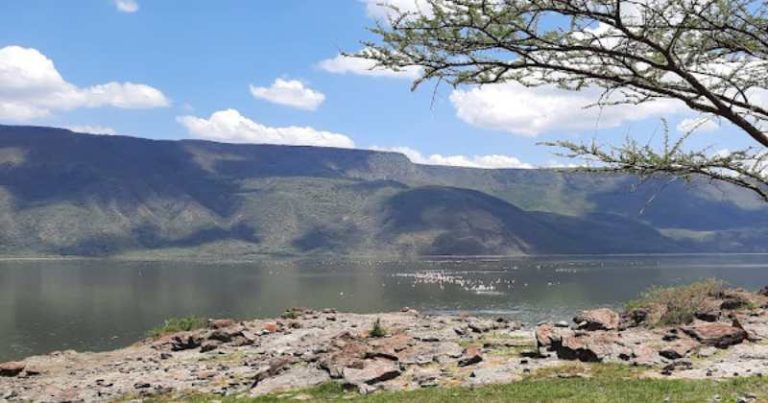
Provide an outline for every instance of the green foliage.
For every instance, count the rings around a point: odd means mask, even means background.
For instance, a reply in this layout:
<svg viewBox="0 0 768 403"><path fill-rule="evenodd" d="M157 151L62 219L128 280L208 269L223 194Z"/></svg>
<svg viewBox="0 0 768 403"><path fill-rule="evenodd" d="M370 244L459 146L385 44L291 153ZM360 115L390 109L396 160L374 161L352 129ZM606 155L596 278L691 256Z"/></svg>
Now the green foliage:
<svg viewBox="0 0 768 403"><path fill-rule="evenodd" d="M651 312L651 321L650 325L655 326L678 325L691 323L695 317L695 313L709 309L712 299L720 294L726 288L721 280L710 279L682 286L664 287L654 287L643 293L638 299L628 302L625 307L628 310L644 308Z"/></svg>
<svg viewBox="0 0 768 403"><path fill-rule="evenodd" d="M386 329L382 326L381 321L378 317L374 323L370 331L369 332L369 336L375 338L379 338L384 337L388 334L387 333Z"/></svg>
<svg viewBox="0 0 768 403"><path fill-rule="evenodd" d="M147 333L151 337L158 337L169 334L185 331L190 331L206 327L208 323L208 320L204 318L193 316L187 316L189 317L174 318L166 319L163 325L152 329Z"/></svg>
<svg viewBox="0 0 768 403"><path fill-rule="evenodd" d="M156 397L146 401L163 402L180 401L197 403L216 400L225 403L283 402L296 400L323 401L405 402L508 402L611 403L615 402L638 403L671 401L685 403L711 402L716 395L724 402L734 402L748 394L756 395L758 401L768 400L768 382L759 377L727 379L722 381L704 380L631 379L598 373L589 378L556 379L526 379L508 384L485 386L473 388L434 388L400 392L379 392L363 396L354 391L347 391L338 383L325 384L315 388L283 392L256 398L191 394L182 396Z"/></svg>
<svg viewBox="0 0 768 403"><path fill-rule="evenodd" d="M712 150L685 152L678 148L658 151L632 140L612 151L593 145L583 145L565 141L550 143L570 150L579 156L590 157L615 170L641 174L664 172L679 176L702 175L749 189L768 202L768 134L765 130L768 119L768 110L755 89L764 87L768 76L768 3L756 0L723 0L703 4L695 1L663 0L648 2L560 0L510 0L490 3L484 0L430 0L416 11L394 7L389 23L380 23L371 29L379 40L366 42L364 49L354 55L374 61L377 67L395 70L420 67L422 74L414 83L413 88L431 79L455 85L478 85L514 82L529 87L547 85L573 91L595 88L603 90L591 106L638 105L664 99L678 101L710 118L720 118L731 123L759 145L757 149L749 149L711 156ZM704 123L698 122L689 133Z"/></svg>

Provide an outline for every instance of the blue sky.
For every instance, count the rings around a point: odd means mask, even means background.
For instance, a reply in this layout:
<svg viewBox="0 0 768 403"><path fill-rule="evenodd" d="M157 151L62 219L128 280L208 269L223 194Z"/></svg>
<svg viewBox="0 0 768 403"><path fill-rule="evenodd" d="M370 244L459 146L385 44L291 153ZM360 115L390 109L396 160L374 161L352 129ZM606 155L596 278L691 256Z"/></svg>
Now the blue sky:
<svg viewBox="0 0 768 403"><path fill-rule="evenodd" d="M361 40L372 38L365 28L383 13L373 5L380 0L290 0L268 1L236 0L77 0L3 0L0 4L0 123L47 125L108 132L157 139L205 138L223 141L326 145L405 150L417 162L491 167L544 166L563 161L552 156L552 151L535 143L557 139L619 141L628 134L643 139L659 134L661 117L667 118L674 134L681 121L699 117L674 104L586 111L581 108L594 100L591 94L568 94L548 88L524 89L511 85L494 88L461 88L439 87L433 95L433 82L412 93L408 74L369 73L358 61L336 58L340 50L357 51ZM733 149L751 145L745 137L725 125L708 123L694 141L696 145ZM403 4L415 0L389 0Z"/></svg>

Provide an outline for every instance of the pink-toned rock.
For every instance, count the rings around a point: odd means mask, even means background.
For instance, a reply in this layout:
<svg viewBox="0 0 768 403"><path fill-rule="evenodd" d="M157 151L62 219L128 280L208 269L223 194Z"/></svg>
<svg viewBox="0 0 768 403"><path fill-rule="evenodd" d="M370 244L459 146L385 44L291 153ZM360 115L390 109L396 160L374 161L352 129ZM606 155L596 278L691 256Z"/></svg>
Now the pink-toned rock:
<svg viewBox="0 0 768 403"><path fill-rule="evenodd" d="M230 319L217 319L215 320L211 320L209 323L209 327L213 328L214 329L221 329L233 326L237 323L234 320Z"/></svg>
<svg viewBox="0 0 768 403"><path fill-rule="evenodd" d="M558 328L548 324L544 324L539 326L534 330L534 334L538 351L541 353L543 348L549 351L554 351L561 342L563 337L574 334L572 330L565 328Z"/></svg>
<svg viewBox="0 0 768 403"><path fill-rule="evenodd" d="M364 366L360 369L347 367L343 369L343 377L346 383L353 385L359 385L364 384L371 385L393 379L399 376L402 372L398 364L388 360L380 359L370 360L365 361Z"/></svg>
<svg viewBox="0 0 768 403"><path fill-rule="evenodd" d="M483 361L482 353L482 349L476 346L472 346L465 349L463 354L461 358L459 359L458 364L459 367L463 367L476 364Z"/></svg>
<svg viewBox="0 0 768 403"><path fill-rule="evenodd" d="M609 357L630 357L633 351L625 346L617 333L609 332L593 332L591 333L578 333L568 336L563 337L562 342L556 348L558 358L569 360L578 360L586 362L600 362Z"/></svg>
<svg viewBox="0 0 768 403"><path fill-rule="evenodd" d="M0 376L7 377L13 377L19 375L25 368L26 364L22 362L8 362L0 364Z"/></svg>
<svg viewBox="0 0 768 403"><path fill-rule="evenodd" d="M264 325L263 329L268 332L271 333L276 333L279 329L277 324L272 322L271 322L264 324Z"/></svg>
<svg viewBox="0 0 768 403"><path fill-rule="evenodd" d="M726 324L720 323L703 323L681 328L685 333L697 340L703 344L723 348L743 342L748 337L747 332L743 329Z"/></svg>
<svg viewBox="0 0 768 403"><path fill-rule="evenodd" d="M597 330L613 330L618 328L620 317L618 313L610 309L604 308L598 309L583 311L572 320L579 325L580 330L581 329L592 331Z"/></svg>

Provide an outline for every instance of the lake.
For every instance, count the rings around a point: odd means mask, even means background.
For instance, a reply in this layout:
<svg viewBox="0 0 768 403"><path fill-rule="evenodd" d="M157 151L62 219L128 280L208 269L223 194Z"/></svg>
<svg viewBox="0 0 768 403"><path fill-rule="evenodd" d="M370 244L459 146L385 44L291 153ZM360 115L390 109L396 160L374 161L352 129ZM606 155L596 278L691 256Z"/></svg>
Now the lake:
<svg viewBox="0 0 768 403"><path fill-rule="evenodd" d="M127 345L142 338L147 330L160 324L168 317L188 316L250 318L275 316L292 306L315 308L333 307L343 311L364 312L391 311L407 306L426 312L465 312L484 315L503 315L531 324L541 320L569 320L577 310L600 306L618 307L650 286L681 284L707 278L719 278L735 286L757 289L768 284L768 255L645 255L641 256L569 256L547 257L395 260L343 259L268 260L245 263L149 262L96 260L70 260L0 261L0 361L58 350L103 350Z"/></svg>

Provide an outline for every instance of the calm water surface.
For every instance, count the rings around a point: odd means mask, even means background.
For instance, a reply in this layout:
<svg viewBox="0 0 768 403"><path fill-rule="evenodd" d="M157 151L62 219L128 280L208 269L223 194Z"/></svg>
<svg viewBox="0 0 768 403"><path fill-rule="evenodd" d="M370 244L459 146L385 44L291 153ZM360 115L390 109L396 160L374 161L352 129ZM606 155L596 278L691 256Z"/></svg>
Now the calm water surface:
<svg viewBox="0 0 768 403"><path fill-rule="evenodd" d="M147 329L162 323L165 318L190 315L244 318L276 316L292 305L316 308L331 307L346 311L363 312L391 311L406 306L429 312L470 312L478 314L506 315L528 323L544 320L568 319L580 309L598 306L619 306L649 286L679 284L712 277L720 278L734 285L755 289L768 284L768 255L707 255L703 256L613 256L394 261L360 260L300 260L226 264L175 262L123 262L104 260L34 261L0 261L0 361L62 349L101 350L127 345L143 337Z"/></svg>

